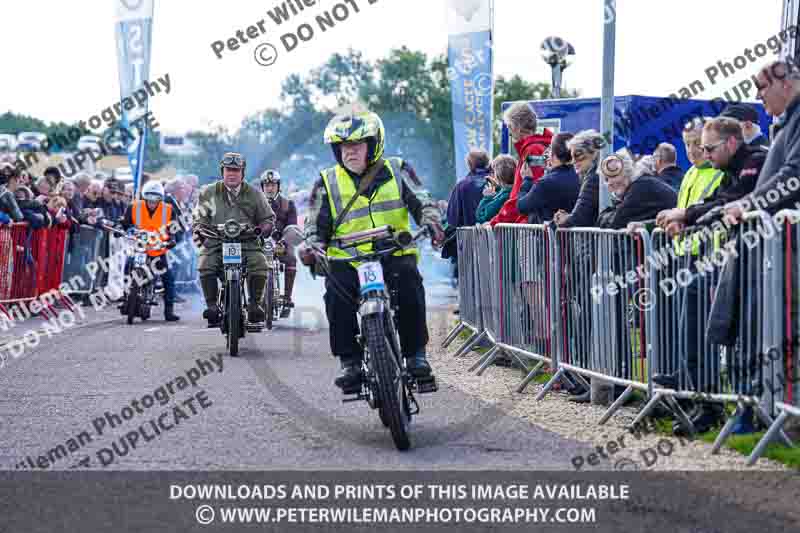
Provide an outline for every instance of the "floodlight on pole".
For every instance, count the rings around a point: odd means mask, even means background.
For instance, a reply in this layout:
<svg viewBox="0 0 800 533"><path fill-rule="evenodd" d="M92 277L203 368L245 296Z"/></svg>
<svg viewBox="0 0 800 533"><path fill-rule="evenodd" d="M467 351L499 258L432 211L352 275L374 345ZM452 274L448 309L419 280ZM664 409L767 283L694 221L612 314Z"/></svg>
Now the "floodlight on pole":
<svg viewBox="0 0 800 533"><path fill-rule="evenodd" d="M575 48L569 43L560 37L552 36L545 39L542 43L540 48L542 59L552 68L552 93L554 98L560 98L563 72L571 63L569 56L575 56Z"/></svg>

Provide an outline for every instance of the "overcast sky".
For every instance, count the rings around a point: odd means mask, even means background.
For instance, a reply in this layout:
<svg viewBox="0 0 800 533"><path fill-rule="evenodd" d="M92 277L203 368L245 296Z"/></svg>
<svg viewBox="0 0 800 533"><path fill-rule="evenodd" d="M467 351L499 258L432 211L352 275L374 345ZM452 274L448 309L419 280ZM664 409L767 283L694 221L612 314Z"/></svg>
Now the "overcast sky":
<svg viewBox="0 0 800 533"><path fill-rule="evenodd" d="M278 27L267 15L267 11L282 3L276 0L156 0L150 79L170 73L172 93L155 97L151 105L164 131L182 132L191 128L207 128L210 123L236 127L245 115L267 107L279 106L280 82L290 73L304 73L324 62L331 53L353 47L375 60L402 45L434 55L447 51L447 10L445 0L372 0L351 0L362 10L323 33L319 33L287 54L279 37L304 22L311 22L316 14L341 2L337 0L325 0ZM113 16L113 0L5 0L0 11L3 77L0 81L0 109L29 114L48 121L61 120L71 123L86 119L119 100L119 92ZM707 87L701 98L715 97L758 70L763 61L749 65L734 76L710 86L704 71L721 60L729 61L780 31L781 0L617 0L616 94L667 95L698 79ZM521 75L530 80L550 80L549 68L539 59L539 44L548 35L559 35L576 47L575 63L565 73L565 86L580 89L584 96L599 96L601 88L603 0L496 0L495 33L495 75ZM263 19L266 33L217 59L210 46L213 41L225 40ZM279 55L273 66L263 67L254 62L254 48L263 41L276 45Z"/></svg>

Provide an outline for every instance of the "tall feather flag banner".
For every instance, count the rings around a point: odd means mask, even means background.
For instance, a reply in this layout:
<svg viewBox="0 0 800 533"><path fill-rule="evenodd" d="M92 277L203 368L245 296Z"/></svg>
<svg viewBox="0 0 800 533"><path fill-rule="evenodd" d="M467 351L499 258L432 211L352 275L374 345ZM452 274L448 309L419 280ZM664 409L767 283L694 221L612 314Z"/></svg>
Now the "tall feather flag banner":
<svg viewBox="0 0 800 533"><path fill-rule="evenodd" d="M115 5L115 27L121 99L131 98L135 90L140 89L149 78L154 0L112 0ZM149 102L129 110L122 109L122 126L131 132L133 139L127 146L128 158L134 181L134 193L138 198L144 163L144 158L147 135L147 122L144 118L148 111ZM136 123L134 129L129 126Z"/></svg>
<svg viewBox="0 0 800 533"><path fill-rule="evenodd" d="M447 71L451 86L455 154L458 179L468 174L466 156L472 148L485 149L491 158L493 151L493 137L492 133L493 113L493 0L448 0L448 22L449 32L448 55L449 67Z"/></svg>

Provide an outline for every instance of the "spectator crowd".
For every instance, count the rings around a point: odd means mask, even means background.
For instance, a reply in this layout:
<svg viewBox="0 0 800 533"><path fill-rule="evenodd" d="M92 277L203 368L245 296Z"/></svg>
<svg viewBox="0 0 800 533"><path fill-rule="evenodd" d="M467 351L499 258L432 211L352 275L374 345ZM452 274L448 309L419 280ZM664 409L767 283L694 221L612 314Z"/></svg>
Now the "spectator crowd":
<svg viewBox="0 0 800 533"><path fill-rule="evenodd" d="M447 207L447 234L452 235L456 228L483 225L493 227L501 223L555 224L559 228L589 227L617 229L658 226L675 239L712 211L720 212L730 224L740 221L745 210L765 207L756 200L780 189L780 202L772 202L764 209L771 215L784 208L796 208L800 192L785 185L800 174L800 73L792 62L776 61L765 66L758 75L758 97L775 123L769 137L760 130L757 110L744 103L730 103L718 117L698 117L686 123L681 135L691 167L685 170L679 167L676 147L668 142L660 143L652 154L632 154L626 149L601 158L606 145L604 137L595 130L552 133L548 128L538 128L538 117L530 105L517 102L504 112L503 120L510 133L516 155L499 155L492 160L484 150L472 150L467 157L469 172L452 190ZM683 317L691 330L687 336L685 368L690 375L697 373L699 344L707 325L698 304L697 271L692 270L694 291L690 288ZM723 416L721 405L697 401L689 415L695 429L702 432L718 424ZM736 422L734 433L751 433L755 428L751 409L746 410ZM654 382L663 387L677 388L678 374L655 375ZM571 392L575 401L589 402L589 391L576 380ZM600 208L601 179L607 186L610 198L609 207ZM442 253L456 264L455 245ZM696 384L699 392L719 392L706 385ZM685 433L687 428L676 422L675 433Z"/></svg>
<svg viewBox="0 0 800 533"><path fill-rule="evenodd" d="M19 172L16 166L4 162L0 166L0 225L18 222L26 222L33 228L64 227L76 232L82 224L97 227L116 225L122 218L127 207L133 203L133 184L123 182L113 177L103 178L102 173L94 177L84 172L65 180L57 167L47 167L41 177L34 177L25 171ZM196 176L177 176L164 182L167 200L178 213L190 213L199 188L199 182ZM142 178L142 185L152 178L145 173Z"/></svg>

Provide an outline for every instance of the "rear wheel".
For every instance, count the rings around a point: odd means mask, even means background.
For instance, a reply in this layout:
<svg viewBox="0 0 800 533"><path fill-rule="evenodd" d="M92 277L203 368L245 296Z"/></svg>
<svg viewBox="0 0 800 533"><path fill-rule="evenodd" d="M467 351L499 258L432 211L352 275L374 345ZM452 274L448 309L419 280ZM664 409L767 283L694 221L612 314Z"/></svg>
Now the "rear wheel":
<svg viewBox="0 0 800 533"><path fill-rule="evenodd" d="M230 280L228 283L226 316L228 321L227 326L227 342L230 355L234 357L238 355L238 351L241 323L241 303L240 299L241 295L239 283L240 285L240 280Z"/></svg>
<svg viewBox="0 0 800 533"><path fill-rule="evenodd" d="M264 291L264 300L265 322L267 330L271 330L273 326L275 303L275 273L273 269L269 269L267 275L267 279Z"/></svg>
<svg viewBox="0 0 800 533"><path fill-rule="evenodd" d="M138 311L139 306L138 302L139 300L138 294L139 290L136 284L132 283L129 290L126 302L127 325L133 324L136 315Z"/></svg>
<svg viewBox="0 0 800 533"><path fill-rule="evenodd" d="M388 342L384 326L382 313L364 317L362 325L362 331L366 338L372 366L377 379L376 390L379 403L379 413L382 421L390 430L397 449L403 451L408 450L410 446L410 438L408 432L409 419L405 408L405 395L404 384L396 361Z"/></svg>

